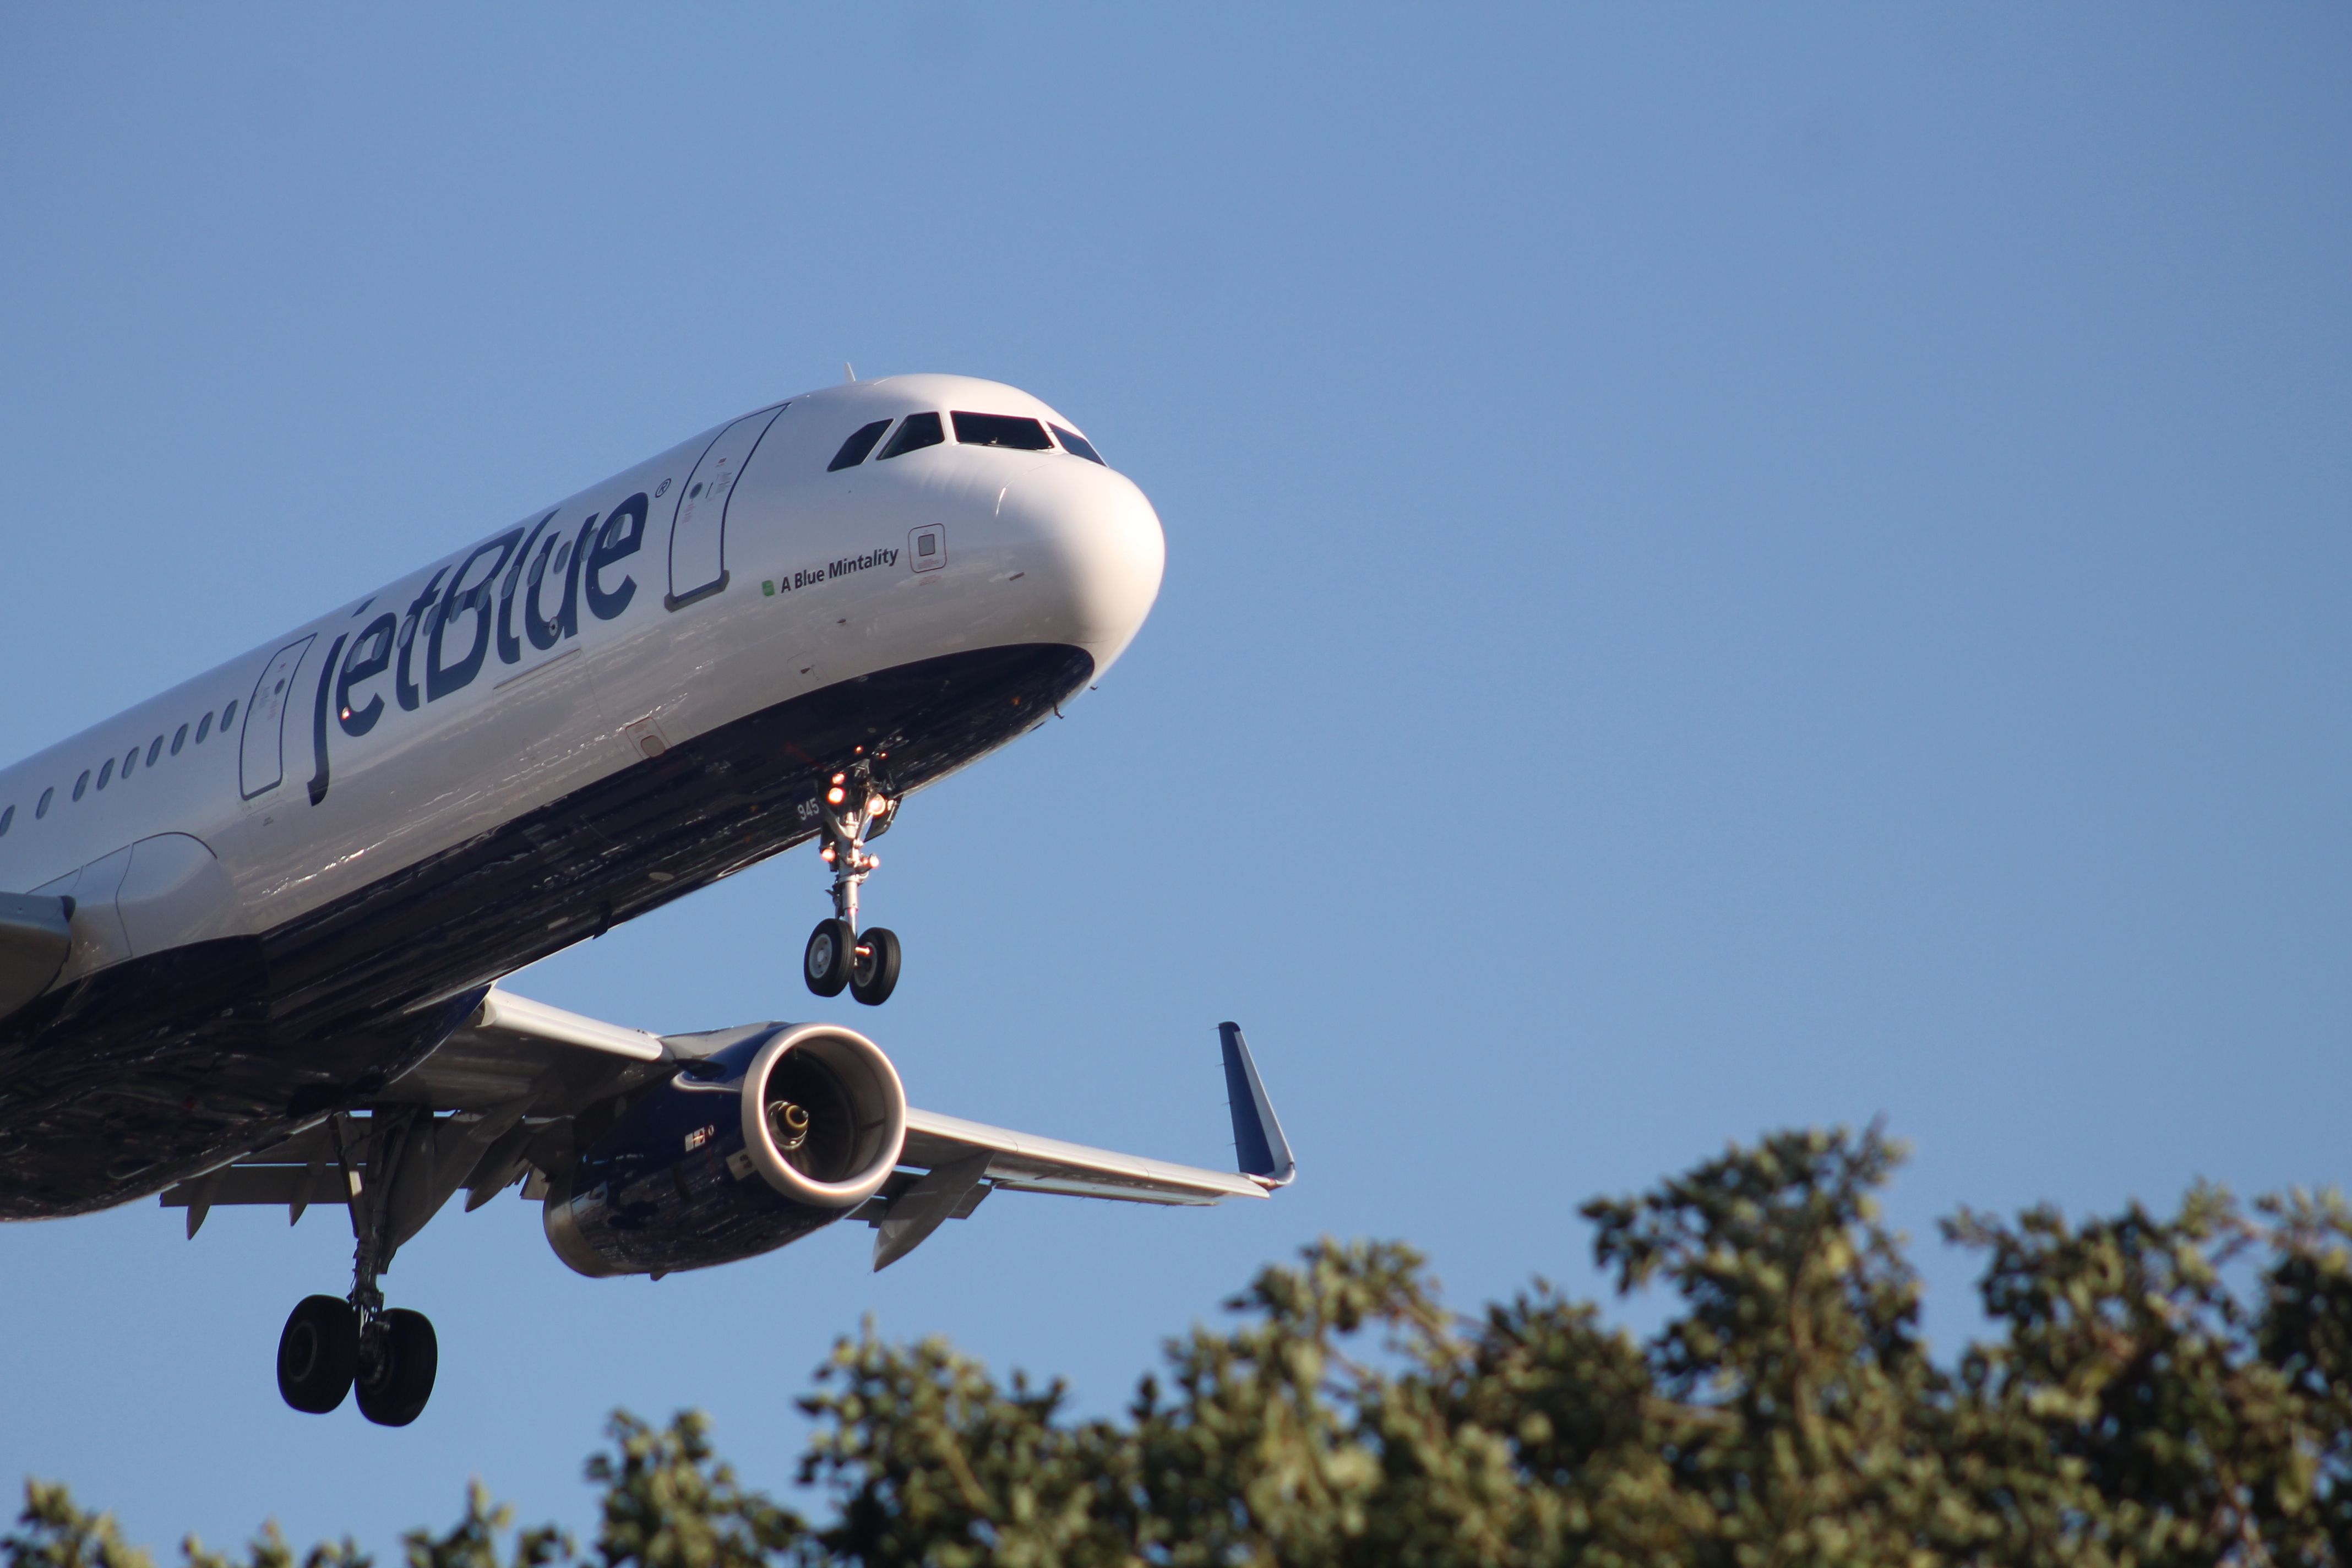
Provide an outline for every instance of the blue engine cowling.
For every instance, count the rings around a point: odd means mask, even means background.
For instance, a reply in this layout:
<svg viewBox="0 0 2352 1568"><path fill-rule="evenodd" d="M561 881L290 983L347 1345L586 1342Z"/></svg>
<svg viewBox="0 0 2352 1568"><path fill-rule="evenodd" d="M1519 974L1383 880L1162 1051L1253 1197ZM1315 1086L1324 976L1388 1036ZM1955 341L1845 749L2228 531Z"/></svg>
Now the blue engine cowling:
<svg viewBox="0 0 2352 1568"><path fill-rule="evenodd" d="M877 1046L854 1031L830 1024L762 1026L707 1056L688 1060L668 1081L641 1094L551 1185L543 1210L543 1226L553 1250L570 1268L590 1276L673 1271L734 1261L779 1247L845 1215L882 1186L899 1160L906 1132L906 1100L897 1071Z"/></svg>

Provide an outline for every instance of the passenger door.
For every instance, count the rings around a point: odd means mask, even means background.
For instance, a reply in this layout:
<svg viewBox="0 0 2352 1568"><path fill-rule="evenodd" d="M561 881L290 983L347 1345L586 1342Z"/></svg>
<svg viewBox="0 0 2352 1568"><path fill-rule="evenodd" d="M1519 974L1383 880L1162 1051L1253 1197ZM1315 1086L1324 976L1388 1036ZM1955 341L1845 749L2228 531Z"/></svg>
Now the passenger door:
<svg viewBox="0 0 2352 1568"><path fill-rule="evenodd" d="M664 603L671 612L725 589L730 576L725 563L724 535L727 510L735 485L768 429L789 404L743 417L727 426L709 447L682 488L674 512L669 552L669 590Z"/></svg>
<svg viewBox="0 0 2352 1568"><path fill-rule="evenodd" d="M315 635L289 645L273 657L257 684L245 709L240 753L240 787L243 799L251 800L279 784L283 776L283 731L285 715L292 701L296 671L315 639Z"/></svg>

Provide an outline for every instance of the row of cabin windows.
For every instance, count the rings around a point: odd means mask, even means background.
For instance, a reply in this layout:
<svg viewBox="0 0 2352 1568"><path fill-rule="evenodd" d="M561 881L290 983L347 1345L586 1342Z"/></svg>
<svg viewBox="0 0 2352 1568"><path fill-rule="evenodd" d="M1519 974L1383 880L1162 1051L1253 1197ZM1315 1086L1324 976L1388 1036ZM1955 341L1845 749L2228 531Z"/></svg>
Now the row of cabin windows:
<svg viewBox="0 0 2352 1568"><path fill-rule="evenodd" d="M947 416L958 444L1039 451L1053 451L1057 437L1062 450L1097 464L1105 464L1096 448L1082 436L1057 424L1051 424L1052 437L1047 436L1047 423L1031 417L955 411ZM876 460L887 460L918 449L942 444L948 437L940 413L925 412L907 416ZM894 422L886 418L861 426L847 438L828 466L830 472L863 464Z"/></svg>
<svg viewBox="0 0 2352 1568"><path fill-rule="evenodd" d="M166 738L160 733L143 747L134 743L119 761L110 756L95 772L84 768L72 787L69 798L79 803L92 787L104 791L118 774L126 779L141 765L152 769L166 751ZM215 716L207 710L194 724L192 735L190 723L183 722L168 740L168 752L176 757L188 743L202 744L215 728ZM36 819L46 817L55 802L57 788L53 786L44 789L33 812ZM225 734L235 720L239 703L232 699L219 713L217 727ZM0 836L5 836L13 826L17 807L12 803L0 810Z"/></svg>
<svg viewBox="0 0 2352 1568"><path fill-rule="evenodd" d="M958 444L1042 451L1054 450L1056 437L1063 451L1101 465L1105 461L1085 437L1057 424L1052 424L1053 438L1046 435L1046 424L1032 417L956 411L948 415ZM947 438L940 413L925 412L906 416L877 460L885 460L944 442ZM894 422L889 418L866 424L850 436L828 467L830 472L862 464ZM94 788L105 790L118 773L118 763L110 756L96 772ZM120 761L119 773L126 779L142 763L142 748L135 745ZM177 755L191 739L190 726L184 722L169 741L170 754ZM159 734L144 749L144 764L152 768L163 753L166 740ZM200 745L214 729L214 716L208 711L196 722L192 740ZM71 799L79 803L93 785L92 772L85 769L71 790ZM36 819L46 817L55 801L55 786L44 790L34 810ZM17 807L13 804L0 809L0 837L12 827ZM238 703L232 700L219 714L218 727L226 732L234 719Z"/></svg>

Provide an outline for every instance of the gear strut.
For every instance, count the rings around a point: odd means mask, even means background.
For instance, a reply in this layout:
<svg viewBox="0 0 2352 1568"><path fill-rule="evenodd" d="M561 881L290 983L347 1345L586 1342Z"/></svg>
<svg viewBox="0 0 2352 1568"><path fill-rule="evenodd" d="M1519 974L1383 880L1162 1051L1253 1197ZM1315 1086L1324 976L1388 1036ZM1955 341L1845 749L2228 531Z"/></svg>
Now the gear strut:
<svg viewBox="0 0 2352 1568"><path fill-rule="evenodd" d="M833 774L820 805L824 844L819 855L833 869L832 897L836 917L847 923L853 935L857 930L860 884L880 866L879 858L866 850L866 841L887 832L895 816L898 802L873 782L870 766L861 761L847 771Z"/></svg>
<svg viewBox="0 0 2352 1568"><path fill-rule="evenodd" d="M866 847L868 841L887 831L895 819L899 799L874 778L870 764L862 760L831 776L819 805L823 845L819 854L833 871L831 892L835 915L817 924L804 951L804 978L813 993L831 997L845 987L864 1005L880 1005L894 990L899 968L899 946L896 935L886 928L859 931L859 892L862 882L878 868L880 860Z"/></svg>

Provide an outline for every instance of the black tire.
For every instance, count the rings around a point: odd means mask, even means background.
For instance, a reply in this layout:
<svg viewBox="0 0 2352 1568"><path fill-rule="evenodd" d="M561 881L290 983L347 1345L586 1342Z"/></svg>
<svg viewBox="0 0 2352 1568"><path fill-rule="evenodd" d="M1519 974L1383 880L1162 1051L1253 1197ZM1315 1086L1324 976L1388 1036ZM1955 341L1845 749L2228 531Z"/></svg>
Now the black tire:
<svg viewBox="0 0 2352 1568"><path fill-rule="evenodd" d="M339 1407L352 1387L358 1359L358 1320L347 1300L316 1294L300 1301L289 1315L281 1333L277 1360L278 1386L285 1402L295 1410L324 1415Z"/></svg>
<svg viewBox="0 0 2352 1568"><path fill-rule="evenodd" d="M428 1319L414 1310L394 1309L382 1315L382 1353L373 1367L363 1368L355 1384L359 1408L367 1420L381 1426L404 1426L416 1419L427 1404L437 1374L437 1340Z"/></svg>
<svg viewBox="0 0 2352 1568"><path fill-rule="evenodd" d="M890 996L898 982L901 964L901 946L894 932L887 928L871 928L859 937L851 965L850 988L855 1000L866 1005L879 1005Z"/></svg>
<svg viewBox="0 0 2352 1568"><path fill-rule="evenodd" d="M809 989L818 996L836 996L850 982L856 935L847 921L835 918L819 921L813 931L804 950L803 974Z"/></svg>

